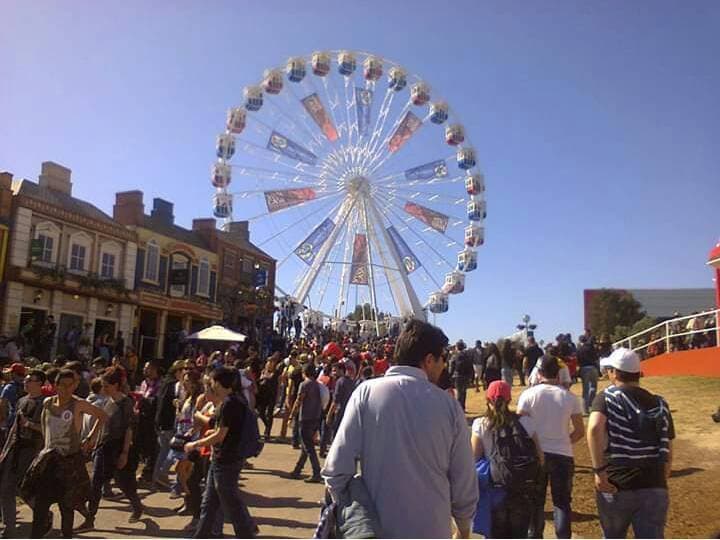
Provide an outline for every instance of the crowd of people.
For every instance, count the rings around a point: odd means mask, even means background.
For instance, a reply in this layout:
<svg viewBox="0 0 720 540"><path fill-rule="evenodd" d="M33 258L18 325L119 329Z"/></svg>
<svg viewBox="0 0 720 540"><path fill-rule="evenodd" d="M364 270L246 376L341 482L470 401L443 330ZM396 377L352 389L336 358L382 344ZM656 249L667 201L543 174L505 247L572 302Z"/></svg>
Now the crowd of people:
<svg viewBox="0 0 720 540"><path fill-rule="evenodd" d="M461 340L451 347L441 329L413 319L398 335L382 338L361 338L327 327L286 329L258 345L236 345L215 351L194 343L178 350L180 357L170 364L154 360L133 371L124 349L112 348L88 362L84 356L56 356L53 362L28 355L16 356L3 373L6 380L0 392L1 479L0 502L5 538L17 536L16 503L19 497L33 509L31 537L43 537L53 526L52 504L58 507L63 538L94 529L100 499L126 498L130 504L129 522L139 522L145 510L138 489L167 492L179 505L174 512L189 519L184 534L196 538L221 537L224 519L232 522L236 537L254 537L259 530L240 492L237 478L268 443L288 443L299 451L295 466L287 472L287 479L327 485L328 495L318 533L348 525L348 512L360 515L361 522L381 537L450 537L453 521L456 536L467 537L472 529L489 537L542 537L547 486L551 486L556 536L571 537L571 498L574 470L573 447L586 437L582 414L589 415L587 438L592 457L601 526L606 534L624 535L631 522L637 535L661 536L667 507L667 475L671 462L672 418L665 401L639 388L639 357L626 349L607 351L587 332L576 346L566 333L542 349L531 336L526 343L504 340L467 347ZM464 415L467 391L486 392L487 413L469 426ZM598 394L602 355L612 387ZM518 399L517 413L510 409L516 377L520 386L527 386ZM582 402L567 390L579 378L584 386ZM275 418L280 422L279 437L272 437ZM75 512L83 518L76 528Z"/></svg>

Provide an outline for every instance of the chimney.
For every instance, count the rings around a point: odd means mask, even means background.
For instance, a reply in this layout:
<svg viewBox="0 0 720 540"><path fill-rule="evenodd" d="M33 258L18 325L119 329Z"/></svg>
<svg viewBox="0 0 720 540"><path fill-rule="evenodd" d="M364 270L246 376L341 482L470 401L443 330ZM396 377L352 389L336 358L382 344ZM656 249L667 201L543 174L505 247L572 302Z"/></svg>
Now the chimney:
<svg viewBox="0 0 720 540"><path fill-rule="evenodd" d="M156 219L166 224L170 225L174 224L173 203L172 203L161 198L153 198L153 208L151 212L151 217Z"/></svg>
<svg viewBox="0 0 720 540"><path fill-rule="evenodd" d="M0 220L9 220L11 212L12 198L13 194L12 189L12 183L13 175L8 172L2 172L0 175Z"/></svg>
<svg viewBox="0 0 720 540"><path fill-rule="evenodd" d="M141 225L144 214L143 192L138 190L116 193L116 203L113 208L113 218L118 222L126 226L133 225Z"/></svg>
<svg viewBox="0 0 720 540"><path fill-rule="evenodd" d="M249 242L249 225L248 221L234 221L229 224L229 230L227 231L231 238L233 237L246 242Z"/></svg>
<svg viewBox="0 0 720 540"><path fill-rule="evenodd" d="M199 231L216 230L216 220L213 218L199 218L197 219L193 219L192 226L192 231Z"/></svg>
<svg viewBox="0 0 720 540"><path fill-rule="evenodd" d="M72 195L71 170L54 162L47 161L42 163L41 168L41 173L39 177L39 186L43 188L63 193L67 195Z"/></svg>

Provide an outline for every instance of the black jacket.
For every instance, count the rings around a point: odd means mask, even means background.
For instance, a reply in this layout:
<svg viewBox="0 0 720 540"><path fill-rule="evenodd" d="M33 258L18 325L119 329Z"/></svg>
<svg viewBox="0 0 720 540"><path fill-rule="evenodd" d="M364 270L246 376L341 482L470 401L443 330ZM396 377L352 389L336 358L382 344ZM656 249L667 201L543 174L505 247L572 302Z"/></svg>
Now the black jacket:
<svg viewBox="0 0 720 540"><path fill-rule="evenodd" d="M592 366L599 367L598 360L599 362L598 355L594 346L588 343L583 343L577 350L577 359L579 367Z"/></svg>
<svg viewBox="0 0 720 540"><path fill-rule="evenodd" d="M163 431L171 430L175 428L176 410L173 402L176 397L175 390L176 382L175 377L167 377L162 383L157 396L157 408L155 418L155 424L157 429Z"/></svg>

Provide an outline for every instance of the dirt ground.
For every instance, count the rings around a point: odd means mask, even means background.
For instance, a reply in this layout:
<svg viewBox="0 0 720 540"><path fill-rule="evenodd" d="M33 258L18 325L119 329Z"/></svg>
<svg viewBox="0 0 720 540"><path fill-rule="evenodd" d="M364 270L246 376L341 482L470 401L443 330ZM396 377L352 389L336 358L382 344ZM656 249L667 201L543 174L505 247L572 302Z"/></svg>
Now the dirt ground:
<svg viewBox="0 0 720 540"><path fill-rule="evenodd" d="M720 532L720 424L714 423L710 417L720 404L720 378L684 377L646 377L641 380L641 385L665 398L670 406L673 417L676 433L672 474L669 481L670 497L670 507L665 535L669 538L709 538ZM573 493L573 537L602 537L598 521L590 459L587 444L582 440L575 447L575 475ZM484 411L485 405L482 394L468 393L469 401L468 414L477 415ZM546 535L550 536L552 528L551 505L546 506ZM522 387L514 386L513 397L515 403ZM581 395L581 386L577 384L572 387L574 392ZM608 381L601 381L601 388L607 386Z"/></svg>
<svg viewBox="0 0 720 540"><path fill-rule="evenodd" d="M673 413L677 435L673 471L670 481L671 505L665 537L709 538L720 531L720 466L717 461L720 450L720 424L715 424L710 417L720 403L720 378L713 379L693 377L649 377L642 380L643 386L666 397ZM298 454L288 444L268 444L260 457L254 461L255 469L243 472L242 490L264 538L311 538L317 523L323 486L289 480L285 473L291 470ZM172 511L180 505L180 501L170 500L166 494L141 492L147 512L140 523L128 525L129 507L126 501L102 501L97 521L98 530L77 535L83 538L183 537L182 527L190 520ZM573 536L579 538L601 538L594 496L594 491L587 445L581 441L576 447L576 469L573 498ZM484 412L485 404L482 395L471 390L468 395L468 415L470 419ZM19 507L20 532L22 537L29 537L30 512L26 505ZM553 537L551 507L547 504L545 537ZM232 537L232 527L226 523L224 533ZM515 402L522 388L515 386L513 395ZM56 528L48 537L60 537ZM574 385L573 392L579 392L579 385ZM55 526L59 528L59 519L56 515Z"/></svg>

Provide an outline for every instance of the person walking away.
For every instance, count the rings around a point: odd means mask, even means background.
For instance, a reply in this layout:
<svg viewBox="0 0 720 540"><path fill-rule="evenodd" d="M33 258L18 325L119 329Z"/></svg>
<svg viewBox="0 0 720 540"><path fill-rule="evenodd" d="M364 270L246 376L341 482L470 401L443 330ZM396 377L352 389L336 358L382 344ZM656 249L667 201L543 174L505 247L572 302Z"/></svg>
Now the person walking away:
<svg viewBox="0 0 720 540"><path fill-rule="evenodd" d="M597 391L597 384L599 376L599 359L597 353L593 344L589 342L586 335L581 335L579 339L580 345L577 351L577 357L582 383L583 411L585 415L588 415L591 406L595 398Z"/></svg>
<svg viewBox="0 0 720 540"><path fill-rule="evenodd" d="M484 385L486 389L492 382L501 378L501 357L499 349L495 343L491 342L486 346L486 357L484 375Z"/></svg>
<svg viewBox="0 0 720 540"><path fill-rule="evenodd" d="M544 510L548 481L551 487L555 533L557 538L571 538L571 501L574 463L572 446L584 437L584 425L582 419L581 406L578 398L559 385L559 366L557 358L550 356L544 356L539 369L540 383L527 389L520 395L518 403L518 413L533 418L540 446L544 454L544 465L542 469L535 499L534 514L531 519L528 538L542 538L544 529Z"/></svg>
<svg viewBox="0 0 720 540"><path fill-rule="evenodd" d="M511 387L504 381L493 381L486 392L487 410L485 416L475 419L472 425L471 443L475 460L485 457L489 460L493 484L504 488L505 496L501 504L496 508L491 508L491 538L527 538L528 530L533 508L531 495L535 490L539 469L544 459L535 430L533 419L527 416L520 417L509 409L511 398Z"/></svg>
<svg viewBox="0 0 720 540"><path fill-rule="evenodd" d="M55 381L56 395L44 400L41 418L44 447L31 464L21 487L21 494L25 500L33 500L32 538L43 538L53 526L49 509L54 502L59 506L61 517L61 529L63 538L73 538L74 509L83 508L91 494L90 481L85 464L84 454L90 450L95 439L108 419L104 411L73 395L77 385L76 374L71 370L63 369L57 375ZM96 424L88 438L82 441L80 437L84 414L97 418Z"/></svg>
<svg viewBox="0 0 720 540"><path fill-rule="evenodd" d="M332 433L336 433L342 420L347 404L355 388L355 381L347 376L347 365L341 362L334 365L333 368L336 372L336 380L333 399L328 411L326 421L326 425L330 426ZM349 365L355 365L350 362Z"/></svg>
<svg viewBox="0 0 720 540"><path fill-rule="evenodd" d="M514 357L513 368L517 373L520 380L520 386L526 386L526 381L525 372L523 366L524 352L524 348L522 344L517 344L517 346L513 349L514 353Z"/></svg>
<svg viewBox="0 0 720 540"><path fill-rule="evenodd" d="M503 339L501 346L501 378L511 386L513 383L513 370L515 363L515 356L512 343L509 339Z"/></svg>
<svg viewBox="0 0 720 540"><path fill-rule="evenodd" d="M640 360L636 352L619 347L603 363L612 384L594 399L589 420L587 437L594 475L599 520L605 538L625 538L631 523L635 538L663 538L669 503L668 480L672 465L672 442L675 437L674 425L668 404L661 396L655 395L640 387Z"/></svg>
<svg viewBox="0 0 720 540"><path fill-rule="evenodd" d="M212 451L201 508L200 518L193 538L209 538L214 531L217 514L220 509L225 517L231 521L237 538L252 538L256 536L255 526L239 490L238 483L242 462L240 455L240 449L242 442L243 420L248 417L245 410L247 406L235 391L237 372L232 368L219 367L212 372L211 388L217 399L221 404L217 412L216 426L204 438L185 444L185 450L187 454L204 447L211 447Z"/></svg>
<svg viewBox="0 0 720 540"><path fill-rule="evenodd" d="M117 485L130 503L132 510L128 523L137 523L140 519L143 509L138 495L133 465L129 459L135 423L134 404L131 398L122 393L124 382L124 373L115 365L102 374L102 391L108 398L105 408L109 418L99 435L99 442L93 454L92 493L89 503L89 516L79 530L90 530L95 528L95 518L98 510L104 484L114 478Z"/></svg>
<svg viewBox="0 0 720 540"><path fill-rule="evenodd" d="M366 381L353 392L322 472L333 501L339 502L357 472L358 462L363 481L374 505L382 528L382 536L388 538L450 538L453 519L457 528L457 537L466 538L470 536L470 525L478 500L478 486L465 416L458 402L435 385L443 367L442 354L449 340L440 329L419 320L410 320L396 342L394 363L383 377ZM398 511L399 505L406 511Z"/></svg>
<svg viewBox="0 0 720 540"><path fill-rule="evenodd" d="M475 388L475 392L479 393L480 389L480 385L482 380L484 368L484 360L482 342L476 339L475 346L472 350L473 356L473 364Z"/></svg>
<svg viewBox="0 0 720 540"><path fill-rule="evenodd" d="M312 476L305 481L309 483L322 483L319 460L315 448L314 438L320 427L320 422L323 410L321 401L320 384L315 378L315 370L313 364L309 363L303 367L303 381L299 388L297 399L293 407L293 419L297 411L300 425L300 432L301 446L299 458L291 474L293 479L300 479L302 471L308 457L312 468Z"/></svg>
<svg viewBox="0 0 720 540"><path fill-rule="evenodd" d="M138 453L138 459L144 463L142 473L138 481L145 487L152 487L152 476L158 452L157 434L155 427L155 420L157 409L157 397L161 383L162 369L155 360L144 363L143 372L144 379L140 386L140 400L137 406L138 421L136 442Z"/></svg>
<svg viewBox="0 0 720 540"><path fill-rule="evenodd" d="M467 350L464 342L461 340L456 343L456 352L451 360L451 366L450 373L454 381L454 385L457 393L457 398L464 412L466 408L466 401L467 389L471 384L474 373L473 360L473 356L471 352Z"/></svg>
<svg viewBox="0 0 720 540"><path fill-rule="evenodd" d="M538 345L534 337L530 336L524 353L523 364L523 370L525 378L529 380L531 371L536 365L538 361L543 355L543 351Z"/></svg>
<svg viewBox="0 0 720 540"><path fill-rule="evenodd" d="M16 521L18 488L31 463L40 451L43 445L41 422L42 406L45 398L42 394L42 387L46 379L44 372L38 369L34 369L27 373L24 384L26 395L18 400L13 425L0 455L0 508L2 512L2 519L5 527L2 538L13 538L17 536Z"/></svg>

